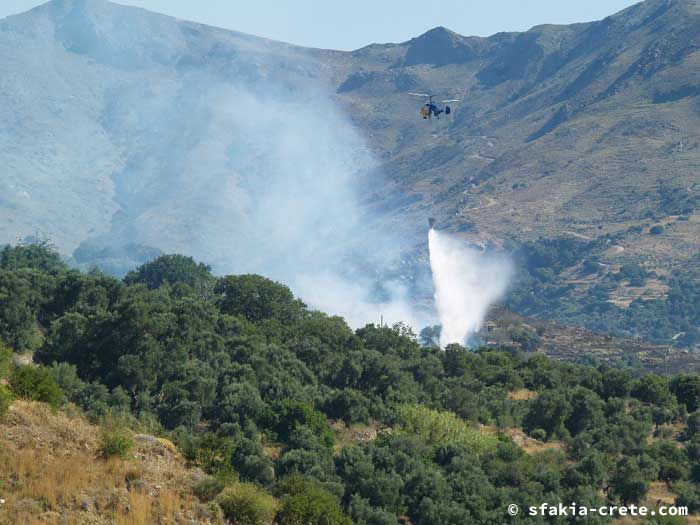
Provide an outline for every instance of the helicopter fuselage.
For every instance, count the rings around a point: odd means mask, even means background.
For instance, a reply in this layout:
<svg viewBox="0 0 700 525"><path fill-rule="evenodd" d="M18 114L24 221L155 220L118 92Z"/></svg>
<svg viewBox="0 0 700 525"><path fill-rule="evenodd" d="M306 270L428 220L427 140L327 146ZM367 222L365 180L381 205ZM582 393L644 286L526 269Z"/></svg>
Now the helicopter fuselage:
<svg viewBox="0 0 700 525"><path fill-rule="evenodd" d="M421 110L421 114L424 119L428 119L434 116L438 119L440 118L440 114L444 113L449 114L449 110L439 108L436 104L432 103L426 103L424 107Z"/></svg>
<svg viewBox="0 0 700 525"><path fill-rule="evenodd" d="M450 106L446 105L442 108L433 102L434 95L423 93L409 93L409 95L421 97L424 97L425 103L420 109L420 113L423 119L431 119L434 115L438 120L441 114L449 115L451 114L451 110ZM442 102L457 102L460 100L445 100Z"/></svg>

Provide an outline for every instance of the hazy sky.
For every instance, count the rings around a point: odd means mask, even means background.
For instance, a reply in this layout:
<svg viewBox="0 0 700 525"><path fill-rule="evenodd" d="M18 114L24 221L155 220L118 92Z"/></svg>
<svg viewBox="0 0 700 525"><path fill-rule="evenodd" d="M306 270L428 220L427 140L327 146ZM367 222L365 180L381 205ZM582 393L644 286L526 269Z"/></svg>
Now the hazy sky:
<svg viewBox="0 0 700 525"><path fill-rule="evenodd" d="M158 12L287 42L308 46L352 50L374 42L402 42L420 34L433 27L442 25L462 34L487 36L500 31L519 31L544 23L571 23L601 19L635 3L633 0L365 0L143 0L119 0L118 3L136 5ZM0 17L24 11L42 3L42 0L0 0Z"/></svg>

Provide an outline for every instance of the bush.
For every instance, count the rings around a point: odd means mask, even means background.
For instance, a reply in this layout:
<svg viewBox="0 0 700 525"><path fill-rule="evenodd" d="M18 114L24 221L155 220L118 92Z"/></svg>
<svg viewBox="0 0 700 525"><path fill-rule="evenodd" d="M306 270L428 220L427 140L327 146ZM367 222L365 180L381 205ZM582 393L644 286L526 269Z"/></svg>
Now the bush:
<svg viewBox="0 0 700 525"><path fill-rule="evenodd" d="M371 406L370 401L364 396L355 390L346 388L333 393L325 403L324 406L326 414L333 418L341 419L348 425L355 423L367 423L369 420L369 413Z"/></svg>
<svg viewBox="0 0 700 525"><path fill-rule="evenodd" d="M225 486L224 482L212 476L208 476L201 479L194 484L192 490L195 496L201 501L205 503L212 501L224 490Z"/></svg>
<svg viewBox="0 0 700 525"><path fill-rule="evenodd" d="M211 273L211 267L202 263L198 263L190 257L179 255L163 255L129 272L124 278L124 282L129 285L143 283L150 289L155 289L167 283L171 285L183 284L188 286L201 296L206 297L215 280Z"/></svg>
<svg viewBox="0 0 700 525"><path fill-rule="evenodd" d="M283 483L282 489L290 494L285 497L282 507L277 517L278 523L282 525L304 525L308 524L321 525L351 525L351 520L343 514L337 499L333 495L319 487L314 483L295 476Z"/></svg>
<svg viewBox="0 0 700 525"><path fill-rule="evenodd" d="M420 405L403 405L398 409L395 431L395 435L405 435L414 436L427 445L461 444L469 450L477 457L496 448L498 442L497 438L482 433L451 412L434 410Z"/></svg>
<svg viewBox="0 0 700 525"><path fill-rule="evenodd" d="M687 422L686 429L683 436L685 441L689 441L696 438L700 437L700 410L693 412L688 416Z"/></svg>
<svg viewBox="0 0 700 525"><path fill-rule="evenodd" d="M652 226L649 231L650 234L654 235L658 235L664 233L664 229L662 225L656 225Z"/></svg>
<svg viewBox="0 0 700 525"><path fill-rule="evenodd" d="M2 419L6 413L12 401L13 397L10 391L4 385L0 384L0 419Z"/></svg>
<svg viewBox="0 0 700 525"><path fill-rule="evenodd" d="M232 457L233 453L236 448L236 443L232 438L211 433L206 433L189 440L182 447L186 458L191 461L209 474L216 474L227 471L231 466Z"/></svg>
<svg viewBox="0 0 700 525"><path fill-rule="evenodd" d="M58 253L48 241L36 239L34 243L15 246L4 246L0 251L0 268L9 270L32 269L54 274L68 269Z"/></svg>
<svg viewBox="0 0 700 525"><path fill-rule="evenodd" d="M540 428L537 428L531 432L530 435L532 438L541 441L546 441L548 436L547 437L547 433L544 429Z"/></svg>
<svg viewBox="0 0 700 525"><path fill-rule="evenodd" d="M216 500L222 509L227 520L239 525L273 525L279 504L275 498L253 484L247 483L237 483L223 490Z"/></svg>
<svg viewBox="0 0 700 525"><path fill-rule="evenodd" d="M295 298L288 287L258 275L237 275L220 278L214 291L218 296L221 311L228 314L244 317L251 322L258 322L270 319L274 319L283 324L289 324L301 318L302 313L305 306L302 302Z"/></svg>
<svg viewBox="0 0 700 525"><path fill-rule="evenodd" d="M18 273L5 271L0 268L0 339L4 340L15 350L34 348L37 342L36 337L36 314L35 303L38 298L36 292L27 276Z"/></svg>
<svg viewBox="0 0 700 525"><path fill-rule="evenodd" d="M13 354L11 350L5 346L0 341L0 379L5 379L9 374L11 367Z"/></svg>
<svg viewBox="0 0 700 525"><path fill-rule="evenodd" d="M9 380L10 389L19 397L28 400L44 402L49 404L54 407L60 406L64 400L64 396L63 392L49 369L26 365L14 368L11 373Z"/></svg>
<svg viewBox="0 0 700 525"><path fill-rule="evenodd" d="M291 400L287 400L276 406L270 418L270 425L277 433L280 439L285 442L289 440L292 433L300 427L304 426L308 427L325 447L332 450L334 443L334 435L324 415L309 405L299 401Z"/></svg>
<svg viewBox="0 0 700 525"><path fill-rule="evenodd" d="M689 514L694 514L700 511L700 494L694 484L688 483L678 483L674 485L674 489L677 494L674 504L678 506L683 506L688 507Z"/></svg>
<svg viewBox="0 0 700 525"><path fill-rule="evenodd" d="M99 450L99 454L104 458L108 458L117 456L123 459L127 458L129 453L135 444L132 435L128 430L118 428L116 429L107 429L103 430L101 438L101 444Z"/></svg>
<svg viewBox="0 0 700 525"><path fill-rule="evenodd" d="M618 499L625 504L636 503L642 500L647 493L649 488L649 482L644 474L641 470L637 460L630 457L624 457L619 461L615 470L610 480L610 495Z"/></svg>

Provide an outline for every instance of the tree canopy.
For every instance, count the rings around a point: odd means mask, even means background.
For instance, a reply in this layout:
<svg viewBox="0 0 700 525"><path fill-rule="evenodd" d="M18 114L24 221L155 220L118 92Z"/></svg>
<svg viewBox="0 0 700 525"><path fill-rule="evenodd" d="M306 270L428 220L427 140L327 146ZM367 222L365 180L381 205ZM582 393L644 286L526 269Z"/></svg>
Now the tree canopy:
<svg viewBox="0 0 700 525"><path fill-rule="evenodd" d="M668 378L626 370L559 362L511 348L470 350L454 344L443 351L434 345L439 329L424 331L419 342L409 327L368 325L353 331L343 319L308 309L287 287L259 275L213 276L208 267L183 256L163 256L134 270L122 281L104 275L70 270L45 248L6 248L0 266L0 369L8 386L0 385L0 416L13 396L53 403L74 402L95 419L119 416L173 439L188 460L210 475L197 489L203 500L217 502L227 516L241 523L305 523L424 524L503 523L507 504L529 505L545 501L603 503L640 502L654 481L667 483L683 502L700 502L700 380L695 373ZM34 349L39 368L10 365L9 352ZM509 523L547 523L546 518L508 517ZM512 436L520 443L538 443L532 451L517 445ZM370 437L349 440L353 432ZM537 259L550 260L546 250Z"/></svg>

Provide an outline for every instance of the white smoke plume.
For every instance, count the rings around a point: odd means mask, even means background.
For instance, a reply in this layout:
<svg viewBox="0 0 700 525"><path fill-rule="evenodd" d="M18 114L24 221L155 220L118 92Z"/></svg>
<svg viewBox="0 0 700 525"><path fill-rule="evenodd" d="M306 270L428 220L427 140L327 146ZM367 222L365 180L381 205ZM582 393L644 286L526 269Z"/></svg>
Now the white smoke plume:
<svg viewBox="0 0 700 525"><path fill-rule="evenodd" d="M489 255L471 247L462 240L431 228L429 235L430 262L435 290L435 301L441 326L440 345L444 347L452 343L466 344L469 338L480 329L489 308L507 289L511 273L511 266L509 261L503 257Z"/></svg>
<svg viewBox="0 0 700 525"><path fill-rule="evenodd" d="M10 37L11 73L3 76L2 100L12 102L3 114L12 116L10 134L20 142L22 149L0 148L0 162L9 158L17 186L45 196L28 210L27 217L42 216L48 237L63 239L61 250L71 250L78 265L100 264L112 273L123 274L141 259L143 249L186 254L211 265L216 274L258 273L284 283L312 307L345 316L350 324L408 322L415 330L433 321L416 306L416 291L429 290L404 257L422 240L398 218L386 188L370 137L357 128L335 91L343 68L335 70L325 51L309 50L177 20L107 2L68 0L48 3L27 15L3 20L3 35Z"/></svg>
<svg viewBox="0 0 700 525"><path fill-rule="evenodd" d="M217 108L201 141L186 160L186 166L208 165L209 179L198 178L187 181L177 199L179 203L191 203L200 218L196 228L181 230L183 242L170 251L187 251L212 263L217 273L258 273L287 284L310 307L341 316L354 328L383 320L388 324L402 321L417 330L432 320L414 311L409 298L409 292L395 274L391 281L383 277L384 272L397 266L402 250L411 247L362 205L362 195L369 190L362 182L363 175L370 171L379 172L374 158L360 134L341 111L322 93L310 86L303 94L304 99L267 92L254 93L240 86L233 89L222 89L210 103ZM154 237L143 240L155 243L162 233L156 231ZM241 108L256 108L253 114L241 112Z"/></svg>

